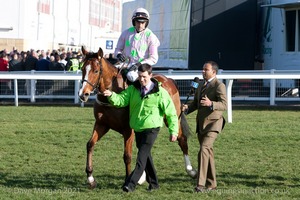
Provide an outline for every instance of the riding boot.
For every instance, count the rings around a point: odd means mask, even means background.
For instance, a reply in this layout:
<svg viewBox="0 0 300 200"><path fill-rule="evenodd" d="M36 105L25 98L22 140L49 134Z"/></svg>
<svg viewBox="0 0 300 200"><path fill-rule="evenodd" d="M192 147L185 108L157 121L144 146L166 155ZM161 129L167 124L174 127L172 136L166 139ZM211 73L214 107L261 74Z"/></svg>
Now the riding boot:
<svg viewBox="0 0 300 200"><path fill-rule="evenodd" d="M129 70L125 68L121 70L121 74L123 78L124 81L128 80L127 79L126 74L127 76L128 71Z"/></svg>

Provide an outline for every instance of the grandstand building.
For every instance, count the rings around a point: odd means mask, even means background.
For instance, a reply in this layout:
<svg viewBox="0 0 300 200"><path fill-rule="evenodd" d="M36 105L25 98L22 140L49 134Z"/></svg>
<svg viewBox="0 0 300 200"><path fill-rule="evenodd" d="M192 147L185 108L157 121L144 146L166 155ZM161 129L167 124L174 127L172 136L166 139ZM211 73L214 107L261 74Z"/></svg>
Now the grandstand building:
<svg viewBox="0 0 300 200"><path fill-rule="evenodd" d="M14 0L6 1L2 0L3 9L0 13L1 20L0 25L0 49L6 49L11 50L15 48L19 50L40 49L55 49L64 48L67 50L77 51L83 45L87 46L90 50L96 50L101 46L107 53L112 52L120 34L122 23L121 24L122 0L25 0Z"/></svg>

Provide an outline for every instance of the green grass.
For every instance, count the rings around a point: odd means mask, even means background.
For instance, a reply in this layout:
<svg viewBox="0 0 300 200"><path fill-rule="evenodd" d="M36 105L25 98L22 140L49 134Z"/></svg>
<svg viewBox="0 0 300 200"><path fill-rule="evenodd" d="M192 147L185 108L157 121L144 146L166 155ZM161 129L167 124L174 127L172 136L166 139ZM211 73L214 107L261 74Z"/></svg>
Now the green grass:
<svg viewBox="0 0 300 200"><path fill-rule="evenodd" d="M80 108L76 107L68 107L0 106L0 113L0 199L125 199L221 199L299 199L300 193L300 182L299 151L300 137L299 110L246 108L242 109L233 109L233 123L226 125L223 133L219 135L214 147L217 172L218 190L210 193L198 194L194 193L195 181L186 175L182 153L178 145L168 141L168 134L165 128L162 129L152 151L160 183L160 190L150 193L146 192L147 183L137 187L134 193L127 194L122 192L121 187L124 181L125 169L122 158L123 150L123 140L120 134L111 131L96 145L93 159L94 176L98 183L97 189L91 190L87 189L85 169L86 155L86 144L91 135L94 121L91 107ZM197 167L196 157L199 147L195 133L189 140L190 156L194 167ZM195 112L188 116L191 128L195 131ZM133 159L133 167L135 162L136 149L134 146Z"/></svg>

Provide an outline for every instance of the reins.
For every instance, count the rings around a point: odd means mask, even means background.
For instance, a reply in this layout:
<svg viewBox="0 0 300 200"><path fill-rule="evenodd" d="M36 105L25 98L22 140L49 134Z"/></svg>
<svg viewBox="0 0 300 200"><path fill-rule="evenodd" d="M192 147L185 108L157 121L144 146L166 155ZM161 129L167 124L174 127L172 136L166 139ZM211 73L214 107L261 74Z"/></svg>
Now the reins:
<svg viewBox="0 0 300 200"><path fill-rule="evenodd" d="M94 60L92 59L97 59L97 65L101 66L100 67L100 72L99 70L98 75L96 83L93 84L92 82L86 79L82 80L82 83L86 82L88 84L92 87L92 92L94 92L97 88L97 95L95 101L96 99L97 104L107 106L112 106L111 104L106 102L101 102L103 101L99 100L98 95L103 95L103 94L100 89L101 87L101 81L100 83L101 78L103 75L103 66L101 60L103 58L102 56L99 60L100 55L98 58L96 58L91 54L86 57L86 61L92 62ZM125 61L119 69L117 73L117 75L112 77L111 84L109 87L113 87L113 83L116 81L117 81L119 75L120 75L123 68L126 68L126 63ZM123 88L124 90L126 86L125 80L123 84ZM107 89L113 89L111 88L104 88ZM116 65L115 67L117 68Z"/></svg>

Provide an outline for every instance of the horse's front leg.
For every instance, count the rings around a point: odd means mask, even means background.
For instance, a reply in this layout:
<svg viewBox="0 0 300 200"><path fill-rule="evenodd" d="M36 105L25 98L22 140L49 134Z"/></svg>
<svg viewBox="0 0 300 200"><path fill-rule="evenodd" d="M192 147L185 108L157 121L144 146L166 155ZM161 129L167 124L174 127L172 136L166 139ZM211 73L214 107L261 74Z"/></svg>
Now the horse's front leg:
<svg viewBox="0 0 300 200"><path fill-rule="evenodd" d="M123 158L125 166L126 171L126 175L125 180L130 175L131 171L132 152L132 147L134 139L134 131L131 129L129 129L123 132L124 140L124 151Z"/></svg>
<svg viewBox="0 0 300 200"><path fill-rule="evenodd" d="M89 188L93 189L95 188L97 184L92 174L93 173L92 158L94 147L98 140L100 140L102 136L103 136L110 130L102 126L100 126L95 123L94 128L92 135L90 139L87 143L86 147L87 151L86 170L88 185L89 183Z"/></svg>

